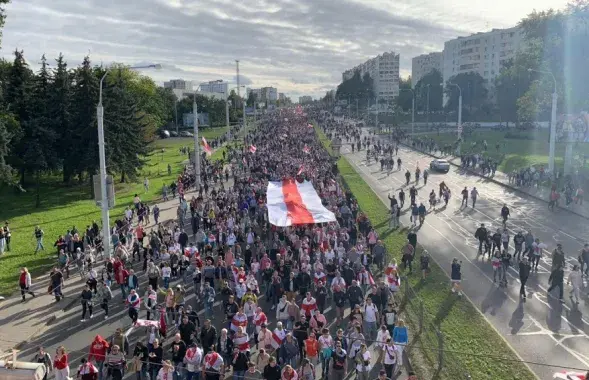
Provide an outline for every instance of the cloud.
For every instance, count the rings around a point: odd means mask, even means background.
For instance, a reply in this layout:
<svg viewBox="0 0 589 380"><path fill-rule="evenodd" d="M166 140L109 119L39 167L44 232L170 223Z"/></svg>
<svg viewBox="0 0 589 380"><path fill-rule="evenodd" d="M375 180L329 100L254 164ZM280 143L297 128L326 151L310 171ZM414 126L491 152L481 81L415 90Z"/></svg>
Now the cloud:
<svg viewBox="0 0 589 380"><path fill-rule="evenodd" d="M418 0L288 0L141 0L116 1L112 0L18 0L6 5L7 18L2 41L3 55L8 58L15 48L23 49L28 59L35 63L44 52L50 60L62 52L72 67L89 53L94 63L121 62L132 64L140 62L161 63L162 71L144 71L158 82L178 77L199 82L223 78L235 80L235 60L240 59L240 82L249 86L274 86L293 98L303 93L319 97L339 83L343 71L385 51L394 51L401 54L401 74L405 75L411 71L411 58L419 54L442 49L445 40L490 28L512 26L530 10L521 4L514 8L512 0L495 0L492 5L483 0L441 0L437 3ZM534 5L540 8L547 4L558 6L568 0L537 0Z"/></svg>
<svg viewBox="0 0 589 380"><path fill-rule="evenodd" d="M240 73L239 79L240 81L240 85L251 85L255 83L249 77L244 75ZM238 76L234 75L231 81L234 83L237 83L237 77Z"/></svg>

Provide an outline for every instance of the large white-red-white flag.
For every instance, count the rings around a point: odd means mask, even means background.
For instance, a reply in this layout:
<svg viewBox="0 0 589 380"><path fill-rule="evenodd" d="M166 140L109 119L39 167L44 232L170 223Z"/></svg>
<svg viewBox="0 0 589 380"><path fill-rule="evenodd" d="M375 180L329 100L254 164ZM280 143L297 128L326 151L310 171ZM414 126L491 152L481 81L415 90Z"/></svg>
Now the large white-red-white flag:
<svg viewBox="0 0 589 380"><path fill-rule="evenodd" d="M250 145L249 150L252 153L256 153L257 148L253 145Z"/></svg>
<svg viewBox="0 0 589 380"><path fill-rule="evenodd" d="M292 179L286 179L281 182L269 182L267 189L267 203L269 220L272 225L284 227L285 226L318 223L326 223L336 221L335 214L324 207L319 196L310 181L305 181L301 183Z"/></svg>
<svg viewBox="0 0 589 380"><path fill-rule="evenodd" d="M307 154L311 153L310 152L310 149L306 144L303 148L303 152Z"/></svg>
<svg viewBox="0 0 589 380"><path fill-rule="evenodd" d="M276 328L272 333L272 337L271 344L274 349L279 349L286 335L286 330L282 329L283 330L279 330Z"/></svg>
<svg viewBox="0 0 589 380"><path fill-rule="evenodd" d="M212 150L204 136L202 136L202 140L203 148L208 155L210 155L212 154Z"/></svg>
<svg viewBox="0 0 589 380"><path fill-rule="evenodd" d="M141 319L137 319L135 323L132 325L135 327L155 327L159 329L160 328L160 324L159 321L149 320Z"/></svg>
<svg viewBox="0 0 589 380"><path fill-rule="evenodd" d="M555 373L553 377L554 379L571 380L589 380L589 379L586 378L585 374L577 372L563 371L561 371L563 372Z"/></svg>

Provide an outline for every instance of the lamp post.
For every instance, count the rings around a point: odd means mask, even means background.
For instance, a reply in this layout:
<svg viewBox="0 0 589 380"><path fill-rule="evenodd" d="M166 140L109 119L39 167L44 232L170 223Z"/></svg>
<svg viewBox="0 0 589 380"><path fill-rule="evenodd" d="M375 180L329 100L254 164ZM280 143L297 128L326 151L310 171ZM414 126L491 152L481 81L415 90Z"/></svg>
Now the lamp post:
<svg viewBox="0 0 589 380"><path fill-rule="evenodd" d="M448 83L449 85L457 87L459 91L458 108L458 124L457 128L458 132L458 141L459 139L457 150L457 155L460 155L461 149L461 141L460 143L462 132L462 127L461 123L462 119L462 96L461 87L457 84L449 82Z"/></svg>
<svg viewBox="0 0 589 380"><path fill-rule="evenodd" d="M426 113L426 122L427 130L429 130L429 108L430 90L431 84L428 84L426 85L427 89L427 94Z"/></svg>
<svg viewBox="0 0 589 380"><path fill-rule="evenodd" d="M194 157L195 163L194 161L195 169L195 184L197 189L201 188L200 187L201 172L200 169L200 146L198 134L198 108L196 100L196 96L198 91L201 86L200 85L194 90L193 105L193 131L195 150Z"/></svg>
<svg viewBox="0 0 589 380"><path fill-rule="evenodd" d="M104 120L104 109L102 101L102 89L104 80L110 71L109 67L100 79L99 88L99 101L97 107L98 147L99 145L99 169L101 192L101 215L102 221L103 247L104 251L109 258L110 256L110 241L111 237L109 221L109 206L107 190L107 177L105 151ZM133 70L147 69L152 68L157 69L161 69L161 65L157 64L151 65L129 67L128 69Z"/></svg>
<svg viewBox="0 0 589 380"><path fill-rule="evenodd" d="M410 88L407 89L403 88L402 88L398 90L401 91L411 91L412 95L412 134L414 134L414 128L415 120L414 122L415 112L415 95L414 90ZM429 101L428 102L429 104Z"/></svg>
<svg viewBox="0 0 589 380"><path fill-rule="evenodd" d="M553 90L552 99L551 118L550 133L549 152L549 172L554 174L555 166L555 154L556 132L556 122L557 100L557 84L556 79L554 75L551 71L545 71L528 68L528 72L535 72L550 75L553 81Z"/></svg>

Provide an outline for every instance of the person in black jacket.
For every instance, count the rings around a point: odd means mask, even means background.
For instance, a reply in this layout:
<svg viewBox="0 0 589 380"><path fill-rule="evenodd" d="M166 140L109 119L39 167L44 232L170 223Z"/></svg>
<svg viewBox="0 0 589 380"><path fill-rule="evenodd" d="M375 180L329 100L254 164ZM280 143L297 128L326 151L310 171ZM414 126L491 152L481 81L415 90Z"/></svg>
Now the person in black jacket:
<svg viewBox="0 0 589 380"><path fill-rule="evenodd" d="M188 315L183 315L181 322L178 326L178 331L180 334L182 341L184 341L187 346L190 346L196 333L196 327L194 323L190 321Z"/></svg>
<svg viewBox="0 0 589 380"><path fill-rule="evenodd" d="M244 379L244 375L248 368L248 363L249 361L247 356L244 352L240 352L239 347L233 347L233 354L231 364L233 367L233 378L237 380Z"/></svg>
<svg viewBox="0 0 589 380"><path fill-rule="evenodd" d="M321 313L322 314L325 309L326 301L328 292L322 280L319 280L317 286L314 296L316 300L317 306Z"/></svg>
<svg viewBox="0 0 589 380"><path fill-rule="evenodd" d="M531 266L528 261L528 259L525 255L519 263L519 277L521 285L520 288L520 297L524 297L523 298L525 302L526 297L525 286L531 271Z"/></svg>
<svg viewBox="0 0 589 380"><path fill-rule="evenodd" d="M170 347L170 351L172 355L172 361L175 367L177 367L183 363L183 360L186 353L187 347L186 343L181 339L180 333L177 333L174 338L173 342L172 342Z"/></svg>
<svg viewBox="0 0 589 380"><path fill-rule="evenodd" d="M187 234L183 229L178 238L178 243L180 244L181 248L181 253L184 253L187 246L189 237L188 236Z"/></svg>
<svg viewBox="0 0 589 380"><path fill-rule="evenodd" d="M564 303L563 294L564 286L563 281L564 283L564 271L562 266L557 266L551 273L549 279L550 286L547 291L548 295L555 287L559 286L559 299L561 303Z"/></svg>
<svg viewBox="0 0 589 380"><path fill-rule="evenodd" d="M308 272L306 271L300 271L296 278L297 282L297 286L299 291L299 294L303 297L305 296L311 284L311 278Z"/></svg>
<svg viewBox="0 0 589 380"><path fill-rule="evenodd" d="M151 351L148 355L149 357L148 361L149 367L150 379L156 379L159 371L162 365L161 365L163 358L163 349L160 345L158 339L155 339L153 343L153 347Z"/></svg>
<svg viewBox="0 0 589 380"><path fill-rule="evenodd" d="M482 254L482 250L484 242L487 240L487 236L488 234L487 229L486 229L484 224L481 224L479 228L475 231L475 236L479 241L478 255Z"/></svg>
<svg viewBox="0 0 589 380"><path fill-rule="evenodd" d="M514 256L513 254L514 259L519 260L522 253L523 247L524 241L525 243L525 238L522 231L519 231L513 238L514 243L515 247Z"/></svg>
<svg viewBox="0 0 589 380"><path fill-rule="evenodd" d="M147 363L149 358L148 354L148 349L142 341L138 341L135 347L133 354L134 359L137 364L136 369L137 367L137 379L143 378L147 378Z"/></svg>
<svg viewBox="0 0 589 380"><path fill-rule="evenodd" d="M281 378L281 367L277 364L276 359L272 356L268 359L268 363L265 367L263 371L263 379L266 380L280 380Z"/></svg>
<svg viewBox="0 0 589 380"><path fill-rule="evenodd" d="M361 305L363 301L364 297L363 293L356 280L353 280L347 291L347 294L351 309L354 309L355 305Z"/></svg>
<svg viewBox="0 0 589 380"><path fill-rule="evenodd" d="M210 319L206 319L204 322L204 326L200 333L200 341L202 345L205 356L210 350L210 348L214 346L217 342L217 332L215 327L211 325Z"/></svg>
<svg viewBox="0 0 589 380"><path fill-rule="evenodd" d="M227 329L222 329L218 339L217 340L217 344L216 349L219 354L223 357L224 363L226 363L226 369L232 365L232 355L234 346L233 341L228 334Z"/></svg>

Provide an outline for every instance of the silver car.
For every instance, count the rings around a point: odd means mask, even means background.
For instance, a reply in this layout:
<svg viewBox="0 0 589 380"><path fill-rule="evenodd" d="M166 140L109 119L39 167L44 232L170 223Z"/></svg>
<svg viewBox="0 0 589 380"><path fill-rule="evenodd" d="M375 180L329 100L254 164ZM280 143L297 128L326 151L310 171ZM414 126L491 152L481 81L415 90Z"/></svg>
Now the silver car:
<svg viewBox="0 0 589 380"><path fill-rule="evenodd" d="M431 161L430 165L430 169L434 171L438 171L440 172L447 173L448 172L450 168L450 164L448 161L441 159L436 159Z"/></svg>

